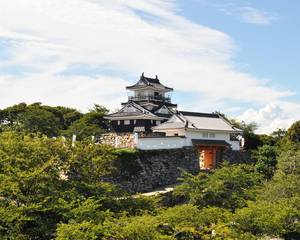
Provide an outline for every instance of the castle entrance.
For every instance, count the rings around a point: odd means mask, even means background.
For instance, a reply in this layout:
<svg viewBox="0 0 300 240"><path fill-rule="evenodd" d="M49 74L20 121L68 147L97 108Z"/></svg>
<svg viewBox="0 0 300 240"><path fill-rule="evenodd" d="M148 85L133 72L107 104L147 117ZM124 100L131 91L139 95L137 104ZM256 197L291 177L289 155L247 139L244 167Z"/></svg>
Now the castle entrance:
<svg viewBox="0 0 300 240"><path fill-rule="evenodd" d="M213 169L218 166L217 165L218 161L217 160L217 156L219 155L219 151L216 149L209 149L201 148L201 147L197 149L199 159L199 163L200 169Z"/></svg>
<svg viewBox="0 0 300 240"><path fill-rule="evenodd" d="M220 152L221 149L227 146L231 146L226 141L222 140L208 140L196 139L192 139L193 144L194 144L198 154L199 162L200 169L204 170L206 169L211 170L209 169L214 169L218 167Z"/></svg>

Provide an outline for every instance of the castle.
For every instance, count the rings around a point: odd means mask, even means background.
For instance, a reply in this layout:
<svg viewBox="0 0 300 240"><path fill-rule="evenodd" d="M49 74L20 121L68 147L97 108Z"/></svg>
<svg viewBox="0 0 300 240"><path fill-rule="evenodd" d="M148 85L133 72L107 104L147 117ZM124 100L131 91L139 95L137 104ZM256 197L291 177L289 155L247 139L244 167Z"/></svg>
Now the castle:
<svg viewBox="0 0 300 240"><path fill-rule="evenodd" d="M138 82L131 86L125 88L133 93L128 97L128 101L122 104L122 108L115 113L105 115L105 118L110 120L110 131L117 134L124 133L135 133L137 148L146 150L153 149L165 149L180 148L188 146L194 146L197 152L199 158L200 168L207 169L212 169L217 167L220 154L220 150L226 147L230 147L234 150L239 150L239 141L230 139L230 135L241 133L243 130L232 125L218 114L205 113L182 111L177 110L177 104L172 104L170 93L174 88L167 87L160 83L159 77L153 78L145 77L143 73Z"/></svg>

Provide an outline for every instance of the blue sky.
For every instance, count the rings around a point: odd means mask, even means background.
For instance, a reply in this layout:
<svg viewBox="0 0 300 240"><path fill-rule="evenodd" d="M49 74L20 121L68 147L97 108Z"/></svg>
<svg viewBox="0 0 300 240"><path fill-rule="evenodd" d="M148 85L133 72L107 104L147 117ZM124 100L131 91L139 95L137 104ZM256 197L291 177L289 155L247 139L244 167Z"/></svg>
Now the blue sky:
<svg viewBox="0 0 300 240"><path fill-rule="evenodd" d="M85 113L95 103L103 105L112 110L120 107L120 103L126 101L127 97L125 86L135 84L143 71L148 78L158 76L163 84L173 88L172 101L178 104L181 110L205 112L220 111L247 123L254 121L260 125L257 133L270 133L278 128L288 128L300 118L299 71L300 62L299 35L300 18L298 12L300 1L216 1L187 0L183 1L169 0L49 0L2 0L0 7L0 109L22 102L30 103L41 102L45 105L74 107Z"/></svg>

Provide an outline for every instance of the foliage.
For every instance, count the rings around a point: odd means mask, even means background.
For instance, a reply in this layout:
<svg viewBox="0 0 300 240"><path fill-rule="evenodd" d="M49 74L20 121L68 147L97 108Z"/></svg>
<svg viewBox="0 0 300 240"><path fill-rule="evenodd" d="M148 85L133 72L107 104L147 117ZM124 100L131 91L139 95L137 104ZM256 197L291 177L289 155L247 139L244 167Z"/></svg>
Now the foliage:
<svg viewBox="0 0 300 240"><path fill-rule="evenodd" d="M300 121L296 121L298 122L293 123L291 127L287 130L286 134L286 138L291 141L294 142L300 142Z"/></svg>
<svg viewBox="0 0 300 240"><path fill-rule="evenodd" d="M73 108L64 107L60 106L57 107L57 108L61 113L63 118L64 124L64 130L68 129L76 120L78 120L84 116L84 114L83 114L77 110Z"/></svg>
<svg viewBox="0 0 300 240"><path fill-rule="evenodd" d="M22 103L0 110L0 132L17 131L24 131L27 133L41 133L47 135L48 137L65 136L68 138L72 138L72 134L77 135L77 140L82 140L85 138L91 138L91 136L99 136L103 133L107 132L109 128L108 120L107 120L102 117L110 111L102 106L95 104L93 109L90 109L88 113L83 114L73 108L64 107L60 106L54 107L43 105L39 102L30 105L26 105L26 103Z"/></svg>
<svg viewBox="0 0 300 240"><path fill-rule="evenodd" d="M4 237L11 236L9 237L38 238L49 239L53 238L58 222L67 222L72 216L72 209L80 206L90 197L96 197L97 203L99 207L113 201L113 189L108 185L102 183L100 177L107 172L111 170L108 163L117 157L111 153L114 151L106 146L89 146L85 149L80 147L72 147L68 142L64 142L60 139L48 138L44 136L33 134L27 135L23 133L10 132L0 134L0 209L1 214L0 221L0 236ZM75 172L79 175L74 177L73 181L66 181L65 176ZM111 193L112 197L104 197L103 194Z"/></svg>
<svg viewBox="0 0 300 240"><path fill-rule="evenodd" d="M277 128L277 130L273 131L271 134L271 135L275 140L277 142L284 138L286 134L286 130L285 129Z"/></svg>
<svg viewBox="0 0 300 240"><path fill-rule="evenodd" d="M275 145L277 140L271 135L272 136L265 134L259 134L258 137L259 135L259 140L262 144L263 145L268 145L273 146Z"/></svg>
<svg viewBox="0 0 300 240"><path fill-rule="evenodd" d="M299 217L300 211L299 197L293 197L291 198L283 198L276 202L265 201L251 202L248 203L248 207L238 210L234 217L237 223L236 227L244 232L250 232L255 235L260 235L267 234L271 236L283 237L286 239L299 239L299 232L300 228Z"/></svg>
<svg viewBox="0 0 300 240"><path fill-rule="evenodd" d="M243 164L239 165L234 165L230 166L226 165L218 169L210 171L214 174L202 173L196 176L184 172L182 178L185 182L176 188L176 192L185 196L189 202L199 206L200 208L208 206L214 206L234 210L245 206L247 200L254 200L258 189L261 184L261 175L255 172L254 171L254 167L248 165Z"/></svg>
<svg viewBox="0 0 300 240"><path fill-rule="evenodd" d="M226 163L219 168L208 173L200 173L197 177L183 171L182 179L184 184L175 188L176 193L185 195L187 204L165 209L158 204L160 198L141 195L132 196L128 193L123 193L115 186L103 182L103 177L114 172L116 166L124 175L125 179L130 180L141 171L140 166L136 160L138 156L145 153L135 150L121 150L105 145L96 145L89 137L104 132L109 128L107 122L103 117L109 110L97 104L88 113L82 114L73 108L42 106L40 102L29 105L21 103L0 111L0 122L1 126L0 143L0 239L215 239L264 239L265 235L287 239L300 239L300 144L296 138L297 127L290 128L287 134L280 128L270 136L253 134L258 125L253 123L243 126L256 142L250 147L253 149L263 144L258 150L258 161L256 167L242 164L230 166ZM76 133L79 139L73 147L70 141L50 137ZM235 123L241 127L245 123ZM146 154L157 154L151 151ZM269 180L263 182L264 177Z"/></svg>
<svg viewBox="0 0 300 240"><path fill-rule="evenodd" d="M110 111L109 110L102 106L95 104L93 109L90 109L88 113L84 114L83 117L73 122L67 130L63 131L62 132L61 134L71 139L72 135L77 135L76 140L81 141L85 138L91 138L89 137L94 136L98 137L102 134L108 131L109 127L109 121L105 119L104 120L104 115L108 113Z"/></svg>
<svg viewBox="0 0 300 240"><path fill-rule="evenodd" d="M277 155L278 155L276 150L275 147L268 145L264 145L261 147L259 147L258 154L258 160L255 167L255 170L265 176L266 180L270 180L273 176L275 172L277 163Z"/></svg>
<svg viewBox="0 0 300 240"><path fill-rule="evenodd" d="M114 152L119 158L118 162L117 160L118 169L121 173L124 178L124 179L129 180L134 176L138 175L139 173L142 169L141 165L138 163L137 158L139 155L139 151L137 150L117 149Z"/></svg>

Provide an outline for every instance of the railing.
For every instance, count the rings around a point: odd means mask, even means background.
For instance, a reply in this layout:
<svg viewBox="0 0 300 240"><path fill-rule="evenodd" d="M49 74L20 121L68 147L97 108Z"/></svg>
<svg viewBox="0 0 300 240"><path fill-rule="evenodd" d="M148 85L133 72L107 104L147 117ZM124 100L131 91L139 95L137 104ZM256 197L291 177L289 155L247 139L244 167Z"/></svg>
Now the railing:
<svg viewBox="0 0 300 240"><path fill-rule="evenodd" d="M165 97L158 95L159 96L151 95L144 95L142 96L128 96L128 100L138 101L147 100L161 101L164 102L171 102L171 97L167 96L169 97Z"/></svg>

